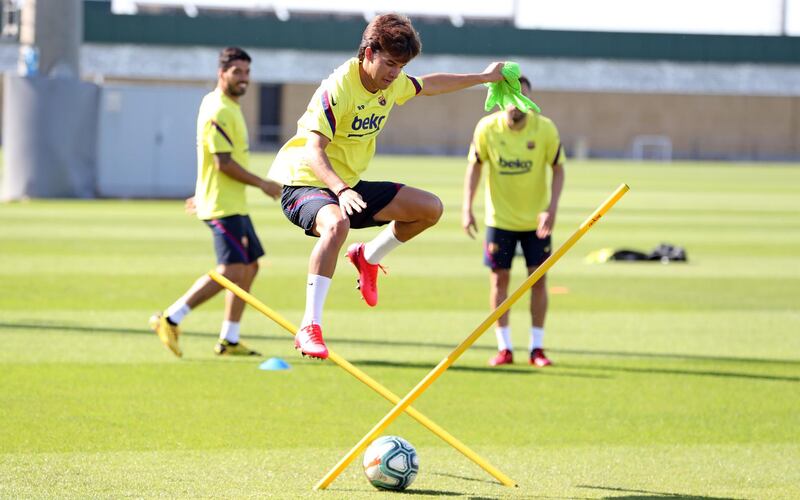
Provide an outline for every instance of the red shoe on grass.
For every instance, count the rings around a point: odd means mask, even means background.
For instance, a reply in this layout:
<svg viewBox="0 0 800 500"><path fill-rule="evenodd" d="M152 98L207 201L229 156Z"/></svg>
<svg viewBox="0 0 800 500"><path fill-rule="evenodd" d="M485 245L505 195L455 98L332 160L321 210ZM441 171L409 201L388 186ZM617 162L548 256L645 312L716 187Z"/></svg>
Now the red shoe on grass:
<svg viewBox="0 0 800 500"><path fill-rule="evenodd" d="M543 349L537 348L531 352L529 364L539 367L544 367L552 365L552 363L546 356Z"/></svg>
<svg viewBox="0 0 800 500"><path fill-rule="evenodd" d="M313 323L303 327L297 332L295 339L295 348L300 351L302 355L320 359L327 359L329 353L322 336L322 331L320 325Z"/></svg>
<svg viewBox="0 0 800 500"><path fill-rule="evenodd" d="M513 363L513 355L512 351L507 349L503 349L498 352L497 355L490 359L487 363L491 366L498 366Z"/></svg>

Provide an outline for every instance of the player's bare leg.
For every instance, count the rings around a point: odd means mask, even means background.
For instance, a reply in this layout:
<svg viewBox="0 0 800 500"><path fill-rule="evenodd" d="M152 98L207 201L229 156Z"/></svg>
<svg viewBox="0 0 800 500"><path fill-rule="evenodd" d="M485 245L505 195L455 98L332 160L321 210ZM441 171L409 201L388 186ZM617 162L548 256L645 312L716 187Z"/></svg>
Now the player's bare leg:
<svg viewBox="0 0 800 500"><path fill-rule="evenodd" d="M544 325L548 306L548 297L546 275L544 275L531 287L531 294L530 309L532 321L531 338L529 347L530 353L530 364L539 367L548 366L552 364L550 360L545 355L543 347ZM536 267L527 268L529 275L535 271Z"/></svg>
<svg viewBox="0 0 800 500"><path fill-rule="evenodd" d="M310 256L308 272L314 274L331 278L334 273L339 253L347 237L350 228L349 219L342 216L339 206L334 204L324 206L318 213L313 230L319 239Z"/></svg>
<svg viewBox="0 0 800 500"><path fill-rule="evenodd" d="M323 339L321 325L322 311L331 279L334 274L339 253L347 237L350 228L349 219L342 216L339 205L331 204L323 207L317 214L313 231L319 238L312 252L309 260L306 304L306 308L301 327L295 338L295 347L304 355L324 359L329 355Z"/></svg>
<svg viewBox="0 0 800 500"><path fill-rule="evenodd" d="M233 278L228 278L244 290L249 292L259 268L257 261L249 264L231 264L222 267L228 267L237 266L236 273L238 276L238 281ZM232 292L228 291L225 298L225 320L232 322L240 322L243 312L245 304L242 300L235 296Z"/></svg>
<svg viewBox="0 0 800 500"><path fill-rule="evenodd" d="M495 333L497 338L498 348L498 353L488 361L490 366L495 366L513 363L513 357L509 326L509 314L507 311L497 320ZM510 269L492 269L490 275L490 294L489 301L490 310L496 310L499 305L507 299L510 279Z"/></svg>
<svg viewBox="0 0 800 500"><path fill-rule="evenodd" d="M150 326L156 333L163 344L177 356L182 356L182 351L178 344L180 333L179 324L188 313L217 294L223 288L205 274L197 279L190 289L174 304L163 313L157 313L150 318ZM216 271L240 286L245 272L245 264L222 264L217 266ZM229 312L226 303L226 319ZM241 307L238 315L241 317Z"/></svg>
<svg viewBox="0 0 800 500"><path fill-rule="evenodd" d="M218 355L237 355L254 356L260 354L243 343L239 340L239 327L245 304L242 300L230 291L227 291L225 297L225 317L220 334L219 342L215 345L214 350ZM241 288L249 292L259 268L257 261L249 264L230 264L226 267L237 266L238 281L229 278Z"/></svg>
<svg viewBox="0 0 800 500"><path fill-rule="evenodd" d="M375 219L381 221L394 221L392 227L395 237L401 242L406 242L426 229L436 224L443 214L443 205L440 199L432 193L408 186L403 186L392 201L375 215Z"/></svg>

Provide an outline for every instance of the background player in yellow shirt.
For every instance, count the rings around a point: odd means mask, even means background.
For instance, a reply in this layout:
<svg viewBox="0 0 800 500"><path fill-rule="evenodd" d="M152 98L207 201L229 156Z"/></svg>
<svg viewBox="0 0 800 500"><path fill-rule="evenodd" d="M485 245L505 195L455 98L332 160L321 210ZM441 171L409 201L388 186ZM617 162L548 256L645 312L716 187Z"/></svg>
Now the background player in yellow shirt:
<svg viewBox="0 0 800 500"><path fill-rule="evenodd" d="M565 157L556 126L551 120L533 111L525 113L511 107L485 117L477 123L468 159L468 165L464 185L462 224L468 235L473 238L477 227L473 212L473 200L484 166L487 171L485 194L485 223L487 227L483 261L490 269L490 306L493 311L507 298L511 265L518 241L524 254L529 275L551 254L551 234L565 177L563 165ZM544 324L548 303L545 275L532 287L530 307L532 324L529 347L531 365L542 367L552 364L543 351ZM508 311L497 321L496 332L499 353L488 362L492 366L513 363ZM523 93L530 98L530 81L522 76L520 80Z"/></svg>
<svg viewBox="0 0 800 500"><path fill-rule="evenodd" d="M259 177L249 171L249 145L246 124L238 102L248 87L251 58L243 49L229 46L220 53L217 87L203 98L197 118L197 152L198 172L193 207L197 215L212 231L218 266L216 271L248 291L258 270L258 259L264 252L248 214L245 191L246 184L257 187L266 195L275 199L280 195L281 185ZM182 352L178 344L179 330L178 325L190 311L214 296L221 290L221 286L204 274L189 290L163 313L156 314L150 320L150 325L167 348L180 357ZM228 290L225 302L225 313L219 340L213 350L220 355L259 355L239 341L239 329L244 303Z"/></svg>
<svg viewBox="0 0 800 500"><path fill-rule="evenodd" d="M369 306L377 304L377 272L381 259L392 250L436 223L443 212L442 202L435 195L412 187L390 182L371 182L360 179L374 154L376 137L385 126L392 106L401 105L418 94L432 95L456 91L478 84L502 80L501 63L492 63L483 73L465 74L438 73L417 78L404 74L403 67L421 51L418 35L407 17L395 14L376 16L365 29L357 55L340 66L319 86L299 122L297 134L282 147L268 176L284 185L281 202L287 218L311 236L320 237L309 259L305 314L294 344L302 354L323 359L329 355L321 331L322 311L339 252L350 229L390 224L371 242L352 244L346 255L358 271L361 294Z"/></svg>

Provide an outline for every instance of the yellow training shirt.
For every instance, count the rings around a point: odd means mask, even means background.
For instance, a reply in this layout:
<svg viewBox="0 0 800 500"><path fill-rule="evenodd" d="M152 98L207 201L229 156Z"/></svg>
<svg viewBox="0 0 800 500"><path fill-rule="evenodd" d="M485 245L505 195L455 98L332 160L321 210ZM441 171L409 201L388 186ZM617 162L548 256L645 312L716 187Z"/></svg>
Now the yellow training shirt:
<svg viewBox="0 0 800 500"><path fill-rule="evenodd" d="M238 103L229 98L220 89L216 89L205 96L200 106L197 121L197 163L198 167L195 200L198 218L205 220L239 214L243 215L248 214L244 184L228 176L216 168L213 155L217 153L230 153L233 160L245 169L249 169L249 144L246 123Z"/></svg>
<svg viewBox="0 0 800 500"><path fill-rule="evenodd" d="M499 111L483 118L477 123L468 159L478 158L484 170L488 170L485 193L485 225L501 229L515 231L529 231L537 229L537 215L549 206L551 166L563 162L565 157L556 126L550 119L529 111L524 129L512 130L508 125L505 111Z"/></svg>
<svg viewBox="0 0 800 500"><path fill-rule="evenodd" d="M401 72L388 88L373 94L366 90L360 80L358 58L352 58L339 67L322 83L313 96L306 111L299 119L297 133L280 150L269 172L270 178L284 185L327 187L317 178L308 162L305 148L309 135L317 131L331 140L325 151L335 172L350 186L355 186L374 155L377 136L385 126L390 112L395 103L401 105L419 93L423 89L420 81Z"/></svg>

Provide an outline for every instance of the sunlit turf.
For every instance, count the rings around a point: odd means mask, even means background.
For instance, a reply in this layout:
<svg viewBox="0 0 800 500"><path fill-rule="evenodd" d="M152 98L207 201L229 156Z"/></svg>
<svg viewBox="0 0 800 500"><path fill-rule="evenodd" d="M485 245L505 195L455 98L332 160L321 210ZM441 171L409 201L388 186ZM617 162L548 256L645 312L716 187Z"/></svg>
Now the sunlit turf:
<svg viewBox="0 0 800 500"><path fill-rule="evenodd" d="M414 406L520 484L519 488L506 488L410 418L403 416L387 430L416 444L422 469L410 492L420 496L560 498L800 498L800 216L800 169L791 166L687 163L570 162L554 243L561 244L608 194L624 181L633 189L552 269L548 284L562 293L552 295L545 342L556 365L543 371L524 363L528 320L526 298L512 309L517 364L496 371L484 363L494 351L494 332L488 331ZM252 309L246 312L242 335L267 356L285 358L293 367L284 373L257 370L260 359L217 359L211 351L222 318L220 297L195 311L183 322L185 359L173 358L145 327L148 315L167 306L215 262L207 228L183 212L181 201L36 201L0 205L0 498L49 497L367 497L375 494L354 464L323 494L311 488L390 408L389 404L335 365L300 359L287 332ZM438 225L386 258L389 274L380 278L380 304L372 310L359 301L350 265L341 260L325 312L325 331L330 347L402 396L488 315L488 277L481 263L481 241L469 239L460 229L461 158L379 157L368 172L370 179L389 179L428 189L442 197L447 211ZM296 324L302 315L307 256L314 241L286 222L276 203L251 190L252 215L267 250L253 293ZM600 247L648 250L665 241L687 248L689 264L588 264L583 258ZM370 239L377 229L351 232L350 241ZM271 158L257 155L257 167L263 174ZM515 262L514 283L523 281L521 261Z"/></svg>

